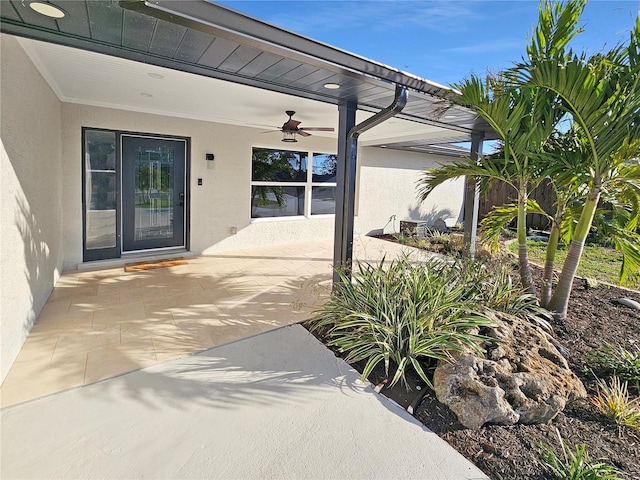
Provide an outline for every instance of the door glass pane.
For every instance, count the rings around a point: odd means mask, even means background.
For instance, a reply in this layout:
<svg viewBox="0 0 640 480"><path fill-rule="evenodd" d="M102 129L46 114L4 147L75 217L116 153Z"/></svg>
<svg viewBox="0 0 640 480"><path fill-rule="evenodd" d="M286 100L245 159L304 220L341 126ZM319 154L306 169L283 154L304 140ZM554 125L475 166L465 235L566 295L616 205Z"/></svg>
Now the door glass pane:
<svg viewBox="0 0 640 480"><path fill-rule="evenodd" d="M312 215L325 214L335 214L335 199L336 187L313 186L312 189L311 212Z"/></svg>
<svg viewBox="0 0 640 480"><path fill-rule="evenodd" d="M138 148L135 166L135 223L134 241L153 239L173 238L173 206L184 199L174 198L173 182L174 172L174 148L148 146Z"/></svg>
<svg viewBox="0 0 640 480"><path fill-rule="evenodd" d="M300 216L304 215L304 199L305 187L269 186L252 186L252 209L251 214L252 218L290 216Z"/></svg>
<svg viewBox="0 0 640 480"><path fill-rule="evenodd" d="M106 248L112 248L116 246L116 216L117 194L116 161L116 137L114 132L109 132L86 130L85 135L85 198L86 212L85 225L86 235L85 242L87 250Z"/></svg>

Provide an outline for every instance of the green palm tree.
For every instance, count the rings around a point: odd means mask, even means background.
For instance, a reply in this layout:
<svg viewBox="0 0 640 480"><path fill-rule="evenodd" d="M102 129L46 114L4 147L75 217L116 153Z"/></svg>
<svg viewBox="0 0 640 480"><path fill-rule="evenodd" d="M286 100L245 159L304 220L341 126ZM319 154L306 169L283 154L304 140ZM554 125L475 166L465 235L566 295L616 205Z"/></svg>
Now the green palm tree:
<svg viewBox="0 0 640 480"><path fill-rule="evenodd" d="M551 89L541 89L524 82L513 82L513 72L509 71L495 76L488 75L485 81L474 75L455 87L461 92L453 101L473 110L493 128L502 141L502 155L482 159L478 162L468 159L427 171L420 180L419 197L423 202L435 187L452 178L467 176L479 183L481 190L486 191L492 181L504 182L516 192L517 231L519 264L522 283L529 292L536 294L528 257L526 238L526 216L528 211L540 212L540 207L528 198L530 193L544 178L538 156L565 113L558 108L559 96ZM528 59L548 58L560 63L567 58L565 50L569 41L583 30L577 25L586 0L572 0L563 5L546 2L541 4L540 19L527 50ZM505 224L513 219L504 209L497 208L490 213L485 225L491 222Z"/></svg>
<svg viewBox="0 0 640 480"><path fill-rule="evenodd" d="M526 222L527 208L531 203L528 198L530 192L542 180L540 167L533 159L551 133L558 120L556 110L552 108L556 96L545 91L528 88L510 88L503 77L488 76L484 81L476 76L472 76L457 87L462 94L456 101L474 110L491 125L500 137L503 144L502 154L484 158L477 162L469 158L433 169L428 170L420 180L419 197L423 202L435 188L447 180L463 176L471 177L480 184L481 190L486 192L492 182L499 181L508 184L517 195L517 218L518 250L521 280L523 284L531 293L536 294L528 258L526 240Z"/></svg>
<svg viewBox="0 0 640 480"><path fill-rule="evenodd" d="M640 172L637 166L625 167L627 161L633 153L640 131L640 16L636 21L628 44L619 46L608 52L590 57L571 54L565 62L543 57L531 57L514 70L518 83L555 94L561 99L558 109L565 112L576 135L580 136L586 147L587 153L579 168L586 174L588 191L570 243L568 255L562 270L558 284L548 305L560 318L565 318L572 286L587 235L591 229L603 190L622 181L630 183L640 180Z"/></svg>

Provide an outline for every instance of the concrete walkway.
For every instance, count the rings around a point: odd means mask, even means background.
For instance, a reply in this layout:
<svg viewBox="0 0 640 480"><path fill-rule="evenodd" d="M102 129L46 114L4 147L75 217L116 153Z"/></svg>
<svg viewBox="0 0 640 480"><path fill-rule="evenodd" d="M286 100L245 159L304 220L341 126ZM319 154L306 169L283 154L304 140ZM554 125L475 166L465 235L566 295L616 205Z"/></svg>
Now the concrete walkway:
<svg viewBox="0 0 640 480"><path fill-rule="evenodd" d="M1 414L1 478L31 478L205 479L304 478L457 479L488 479L481 472L438 437L400 409L373 392L370 385L360 383L358 374L297 324L110 379L3 409Z"/></svg>

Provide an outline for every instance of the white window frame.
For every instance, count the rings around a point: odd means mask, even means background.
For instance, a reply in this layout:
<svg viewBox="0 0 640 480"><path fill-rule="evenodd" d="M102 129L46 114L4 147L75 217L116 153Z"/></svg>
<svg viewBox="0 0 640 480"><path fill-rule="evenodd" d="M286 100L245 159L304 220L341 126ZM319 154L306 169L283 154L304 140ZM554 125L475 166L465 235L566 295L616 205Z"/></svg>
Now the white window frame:
<svg viewBox="0 0 640 480"><path fill-rule="evenodd" d="M313 154L328 155L336 155L336 153L330 153L323 151L314 151L310 150L278 148L257 146L253 145L251 150L252 156L254 148L277 151L285 151L307 153L307 177L305 182L280 182L250 181L250 186L270 186L293 187L304 187L304 215L281 216L267 217L259 217L255 218L251 217L251 209L249 213L251 223L252 222L274 221L319 218L334 217L336 213L330 214L311 214L312 191L312 187L337 187L337 182L313 182Z"/></svg>

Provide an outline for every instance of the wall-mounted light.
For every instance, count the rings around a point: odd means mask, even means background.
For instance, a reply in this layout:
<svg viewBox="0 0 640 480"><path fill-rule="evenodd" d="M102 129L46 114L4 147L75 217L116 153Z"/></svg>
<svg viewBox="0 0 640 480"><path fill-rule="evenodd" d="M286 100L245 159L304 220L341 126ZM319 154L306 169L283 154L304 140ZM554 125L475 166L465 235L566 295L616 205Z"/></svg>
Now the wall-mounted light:
<svg viewBox="0 0 640 480"><path fill-rule="evenodd" d="M282 142L292 143L297 142L295 135L296 135L296 132L294 131L283 130L283 135Z"/></svg>
<svg viewBox="0 0 640 480"><path fill-rule="evenodd" d="M213 161L214 159L214 154L212 153L206 153L205 155L205 159L208 161Z"/></svg>

